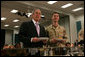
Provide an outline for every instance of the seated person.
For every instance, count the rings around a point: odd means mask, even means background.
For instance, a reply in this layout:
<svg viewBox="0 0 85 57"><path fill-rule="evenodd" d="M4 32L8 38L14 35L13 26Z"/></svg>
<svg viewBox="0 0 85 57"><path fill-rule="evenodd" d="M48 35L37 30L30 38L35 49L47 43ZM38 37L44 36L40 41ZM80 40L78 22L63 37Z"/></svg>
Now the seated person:
<svg viewBox="0 0 85 57"><path fill-rule="evenodd" d="M82 45L83 43L84 45L84 29L81 29L79 32L78 36L79 38L78 44Z"/></svg>
<svg viewBox="0 0 85 57"><path fill-rule="evenodd" d="M16 43L15 46L15 48L21 48L21 44L20 43Z"/></svg>
<svg viewBox="0 0 85 57"><path fill-rule="evenodd" d="M8 49L9 47L8 43L7 45L6 43L3 47L3 49Z"/></svg>
<svg viewBox="0 0 85 57"><path fill-rule="evenodd" d="M84 40L84 29L82 29L79 31L78 38L79 36L79 41L82 40Z"/></svg>
<svg viewBox="0 0 85 57"><path fill-rule="evenodd" d="M4 49L13 49L16 48L12 45L5 44L3 48Z"/></svg>

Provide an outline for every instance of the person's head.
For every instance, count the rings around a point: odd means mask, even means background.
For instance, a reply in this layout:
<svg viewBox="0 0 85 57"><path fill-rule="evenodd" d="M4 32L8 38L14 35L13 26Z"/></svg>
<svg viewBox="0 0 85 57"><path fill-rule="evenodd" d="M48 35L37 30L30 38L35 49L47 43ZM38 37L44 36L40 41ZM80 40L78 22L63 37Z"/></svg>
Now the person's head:
<svg viewBox="0 0 85 57"><path fill-rule="evenodd" d="M67 47L70 47L71 45L68 41L66 44Z"/></svg>
<svg viewBox="0 0 85 57"><path fill-rule="evenodd" d="M41 10L39 9L34 9L34 11L32 13L32 17L37 23L41 18Z"/></svg>
<svg viewBox="0 0 85 57"><path fill-rule="evenodd" d="M10 45L9 48L11 49L15 48L14 45Z"/></svg>
<svg viewBox="0 0 85 57"><path fill-rule="evenodd" d="M20 43L16 43L15 48L21 48L21 44Z"/></svg>
<svg viewBox="0 0 85 57"><path fill-rule="evenodd" d="M8 43L7 45L6 43L3 47L3 49L8 49L9 47Z"/></svg>
<svg viewBox="0 0 85 57"><path fill-rule="evenodd" d="M58 25L59 17L59 13L55 12L52 14L52 21L54 26L57 26Z"/></svg>

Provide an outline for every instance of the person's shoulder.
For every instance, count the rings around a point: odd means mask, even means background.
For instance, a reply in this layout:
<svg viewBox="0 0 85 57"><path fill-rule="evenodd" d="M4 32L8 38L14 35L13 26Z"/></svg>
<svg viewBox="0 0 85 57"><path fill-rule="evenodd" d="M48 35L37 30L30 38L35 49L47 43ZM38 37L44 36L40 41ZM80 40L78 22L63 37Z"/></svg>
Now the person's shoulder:
<svg viewBox="0 0 85 57"><path fill-rule="evenodd" d="M64 26L59 25L60 29L61 29L65 30Z"/></svg>
<svg viewBox="0 0 85 57"><path fill-rule="evenodd" d="M29 25L29 21L24 21L26 22L22 22L20 26L21 27L28 27Z"/></svg>
<svg viewBox="0 0 85 57"><path fill-rule="evenodd" d="M46 27L46 30L48 30L52 28L52 25L50 25Z"/></svg>
<svg viewBox="0 0 85 57"><path fill-rule="evenodd" d="M79 32L79 34L84 32L84 29L81 29Z"/></svg>
<svg viewBox="0 0 85 57"><path fill-rule="evenodd" d="M40 28L45 28L43 25L39 23Z"/></svg>
<svg viewBox="0 0 85 57"><path fill-rule="evenodd" d="M84 28L82 28L81 31L84 31Z"/></svg>
<svg viewBox="0 0 85 57"><path fill-rule="evenodd" d="M26 25L32 22L30 21L26 21L21 24L26 24Z"/></svg>

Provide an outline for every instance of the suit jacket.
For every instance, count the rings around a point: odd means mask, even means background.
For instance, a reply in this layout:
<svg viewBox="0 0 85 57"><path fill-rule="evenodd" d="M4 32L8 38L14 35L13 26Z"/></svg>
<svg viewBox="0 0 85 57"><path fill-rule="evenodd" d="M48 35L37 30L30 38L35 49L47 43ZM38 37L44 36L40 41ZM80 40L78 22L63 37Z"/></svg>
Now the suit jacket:
<svg viewBox="0 0 85 57"><path fill-rule="evenodd" d="M43 43L43 42L32 43L31 40L32 37L46 37L46 32L43 26L39 25L40 27L40 36L38 36L35 25L34 24L32 20L31 21L25 22L22 23L20 29L19 34L19 38L20 42L23 42L24 43L24 47L42 47Z"/></svg>

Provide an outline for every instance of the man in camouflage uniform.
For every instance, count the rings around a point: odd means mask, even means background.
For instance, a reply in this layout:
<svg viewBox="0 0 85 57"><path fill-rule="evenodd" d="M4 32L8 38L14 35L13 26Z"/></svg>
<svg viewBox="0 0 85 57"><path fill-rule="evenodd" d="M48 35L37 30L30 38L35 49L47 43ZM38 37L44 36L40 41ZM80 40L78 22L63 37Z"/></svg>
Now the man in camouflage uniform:
<svg viewBox="0 0 85 57"><path fill-rule="evenodd" d="M52 24L46 28L47 33L48 31L48 35L50 39L51 44L52 43L55 43L56 42L55 39L67 39L66 31L64 27L63 27L58 24L59 18L59 14L56 12L55 12L51 15L53 15L52 18ZM68 40L64 41L65 42Z"/></svg>

